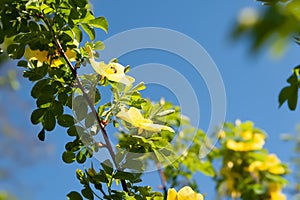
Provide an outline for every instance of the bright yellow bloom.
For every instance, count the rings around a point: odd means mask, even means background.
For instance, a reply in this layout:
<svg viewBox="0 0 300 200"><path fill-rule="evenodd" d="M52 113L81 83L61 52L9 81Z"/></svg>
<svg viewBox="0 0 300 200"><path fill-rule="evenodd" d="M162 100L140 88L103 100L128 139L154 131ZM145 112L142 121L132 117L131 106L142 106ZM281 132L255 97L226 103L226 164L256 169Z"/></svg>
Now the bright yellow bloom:
<svg viewBox="0 0 300 200"><path fill-rule="evenodd" d="M224 130L220 130L218 134L218 136L222 139L226 137L226 132Z"/></svg>
<svg viewBox="0 0 300 200"><path fill-rule="evenodd" d="M249 140L252 139L253 135L253 132L249 130L248 131L244 131L240 133L241 137L245 140Z"/></svg>
<svg viewBox="0 0 300 200"><path fill-rule="evenodd" d="M254 133L251 131L240 132L241 137L246 141L236 142L236 141L232 139L228 139L226 143L227 148L236 151L250 151L263 149L262 148L265 142L264 139L265 139L265 135L261 133Z"/></svg>
<svg viewBox="0 0 300 200"><path fill-rule="evenodd" d="M76 61L76 52L73 51L69 49L67 49L65 53L68 58L71 62ZM52 65L52 67L56 66L54 67L59 67L60 65L65 64L64 60L63 62L61 58L56 58L58 59L52 59L51 67Z"/></svg>
<svg viewBox="0 0 300 200"><path fill-rule="evenodd" d="M36 60L38 61L37 66L43 66L41 65L45 62L49 64L51 61L51 67L58 67L63 64L65 64L61 57L56 58L54 59L55 56L54 55L51 59L48 52L49 51L42 50L44 51L37 50L33 50L28 47L25 50L24 54L24 58L31 62L34 60ZM65 52L67 56L71 62L76 61L76 53L73 51L69 49ZM60 56L58 52L56 56Z"/></svg>
<svg viewBox="0 0 300 200"><path fill-rule="evenodd" d="M270 183L269 188L270 200L286 200L286 196L285 195L281 193L281 188L282 188L280 184L276 183Z"/></svg>
<svg viewBox="0 0 300 200"><path fill-rule="evenodd" d="M48 62L48 51L42 50L44 51L36 50L31 50L28 46L25 50L24 54L24 58L31 62L33 60L37 60L39 65L41 66L43 62Z"/></svg>
<svg viewBox="0 0 300 200"><path fill-rule="evenodd" d="M130 107L130 109L128 110L122 109L116 116L121 119L127 122L128 122L139 129L138 133L141 134L143 130L143 129L148 131L155 132L159 132L162 130L167 130L171 132L173 132L175 131L171 128L167 126L158 124L154 124L152 120L148 119L145 119L140 112L140 110L134 107Z"/></svg>
<svg viewBox="0 0 300 200"><path fill-rule="evenodd" d="M202 200L204 199L202 194L199 194L193 191L189 186L186 186L182 188L178 191L178 194L174 188L168 190L168 193L167 200Z"/></svg>
<svg viewBox="0 0 300 200"><path fill-rule="evenodd" d="M92 66L96 73L97 73L111 81L116 82L122 83L126 85L131 85L134 81L136 79L132 78L134 77L126 76L124 72L125 68L125 67L118 63L112 62L106 64L103 62L96 62L93 56L93 54L91 49L88 45L87 50L88 52L90 57L89 60Z"/></svg>
<svg viewBox="0 0 300 200"><path fill-rule="evenodd" d="M283 174L285 173L285 169L281 164L280 160L278 158L275 154L272 154L268 155L265 161L256 161L252 162L248 168L248 169L250 172L257 171L268 171L273 174Z"/></svg>

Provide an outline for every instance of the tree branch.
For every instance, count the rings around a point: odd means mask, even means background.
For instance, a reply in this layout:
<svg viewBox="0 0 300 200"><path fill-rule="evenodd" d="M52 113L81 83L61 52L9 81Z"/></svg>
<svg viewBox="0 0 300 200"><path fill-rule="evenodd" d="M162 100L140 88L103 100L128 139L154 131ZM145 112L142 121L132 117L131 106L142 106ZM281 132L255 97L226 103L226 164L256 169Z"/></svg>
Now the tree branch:
<svg viewBox="0 0 300 200"><path fill-rule="evenodd" d="M72 64L66 55L61 45L61 44L56 36L57 35L54 35L55 39L55 42L58 48L59 52L63 57L67 64L71 70L73 75L74 76L77 83L78 88L82 91L84 97L88 103L89 106L92 111L92 112L96 118L97 122L99 125L106 145L105 145L108 150L113 162L117 169L119 169L119 166L115 158L115 154L112 146L105 128L105 126L102 122L94 106L94 104L89 97L84 88L80 78L79 77L75 67ZM125 180L121 180L121 184L123 189L125 192L129 192L127 186L126 182Z"/></svg>
<svg viewBox="0 0 300 200"><path fill-rule="evenodd" d="M166 178L163 171L161 167L161 165L159 161L156 162L158 163L156 163L158 171L161 181L164 193L164 199L168 198L167 197L167 191L168 193L167 189Z"/></svg>

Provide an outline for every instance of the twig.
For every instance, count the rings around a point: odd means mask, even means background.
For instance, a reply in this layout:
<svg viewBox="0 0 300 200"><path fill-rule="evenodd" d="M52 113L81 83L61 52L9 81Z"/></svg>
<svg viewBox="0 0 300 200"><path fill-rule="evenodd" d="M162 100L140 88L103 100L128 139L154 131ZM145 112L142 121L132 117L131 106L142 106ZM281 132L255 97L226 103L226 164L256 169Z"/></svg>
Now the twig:
<svg viewBox="0 0 300 200"><path fill-rule="evenodd" d="M168 193L167 189L166 178L163 171L161 167L161 165L159 161L156 162L158 163L156 163L158 171L161 181L164 193L164 199L168 198L167 197L167 191Z"/></svg>

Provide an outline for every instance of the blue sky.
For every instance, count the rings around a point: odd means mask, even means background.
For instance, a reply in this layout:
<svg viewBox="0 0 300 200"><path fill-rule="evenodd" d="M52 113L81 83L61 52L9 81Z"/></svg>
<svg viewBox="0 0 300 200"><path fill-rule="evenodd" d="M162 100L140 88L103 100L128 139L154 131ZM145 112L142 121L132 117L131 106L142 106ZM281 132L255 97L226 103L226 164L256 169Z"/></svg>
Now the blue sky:
<svg viewBox="0 0 300 200"><path fill-rule="evenodd" d="M250 41L244 38L236 42L229 41L229 34L231 29L235 24L236 17L241 9L247 6L261 8L260 4L251 0L230 0L224 1L220 0L200 1L193 0L184 2L182 1L160 0L144 1L132 0L128 1L114 0L92 0L96 17L101 15L106 17L110 25L108 34L98 31L97 39L104 40L115 34L132 28L149 27L160 27L172 29L188 35L202 45L214 60L222 76L226 90L227 102L226 120L233 122L237 119L254 121L256 126L265 130L269 136L266 146L270 151L278 154L283 161L288 161L292 153L292 148L290 144L281 142L279 138L281 133L295 133L295 128L299 120L299 112L289 111L286 105L279 109L277 99L280 89L285 86L285 80L290 74L293 67L299 64L298 46L293 43L289 46L285 55L279 59L272 58L265 47L257 56L251 56L248 50ZM13 179L6 183L0 182L0 188L7 188L19 195L21 200L34 199L65 199L65 195L72 190L82 189L75 177L75 169L83 167L77 164L67 165L61 161L61 155L64 149L64 143L70 139L66 135L65 130L58 128L52 133L47 134L46 141L41 145L36 136L40 128L30 124L29 113L33 110L35 105L29 94L32 84L25 80L21 80L21 89L16 94L5 91L0 93L0 102L9 105L12 99L25 101L26 109L11 108L10 117L19 116L15 127L26 130L26 138L31 141L30 144L37 145L37 151L45 152L45 157L33 153L32 149L23 148L32 156L37 156L33 163L25 167L21 164L14 163ZM152 50L143 50L124 55L119 60L122 64L134 67L142 64L155 62L165 64L183 73L199 92L197 96L201 101L201 117L200 128L205 129L209 121L210 113L210 103L207 91L201 78L195 77L193 71L188 69L188 64L183 60L171 54L164 52ZM206 178L199 176L200 189L207 194L207 200L213 199L215 193L213 184ZM160 88L150 86L145 95L158 99L163 95L168 99L176 101L171 94ZM156 187L159 182L159 177L154 173L146 175L145 184L149 183ZM10 63L11 67L14 67L14 63ZM156 88L160 92L155 92ZM5 94L10 94L8 98Z"/></svg>

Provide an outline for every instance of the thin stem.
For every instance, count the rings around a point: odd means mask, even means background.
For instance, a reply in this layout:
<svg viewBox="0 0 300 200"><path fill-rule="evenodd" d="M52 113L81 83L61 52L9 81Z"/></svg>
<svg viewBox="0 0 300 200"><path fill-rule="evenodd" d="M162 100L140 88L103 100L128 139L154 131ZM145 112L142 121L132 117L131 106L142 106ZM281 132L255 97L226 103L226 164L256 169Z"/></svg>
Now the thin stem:
<svg viewBox="0 0 300 200"><path fill-rule="evenodd" d="M158 171L161 181L164 193L164 199L168 198L167 197L167 191L168 193L167 188L166 178L163 171L161 167L161 165L159 161L156 162L158 163L156 163Z"/></svg>
<svg viewBox="0 0 300 200"><path fill-rule="evenodd" d="M77 73L76 69L72 64L66 55L61 45L55 34L54 36L56 45L58 46L59 53L61 54L69 67L77 83L78 88L82 91L84 97L88 103L89 106L92 111L92 112L96 118L98 125L99 123L100 129L101 131L106 144L106 146L113 161L113 162L117 169L119 168L118 163L116 162L114 150L113 149L104 125L101 120L94 106L94 104L89 97L84 88L80 78L79 77ZM128 190L127 185L125 180L121 180L121 184L124 191L127 192L128 192Z"/></svg>
<svg viewBox="0 0 300 200"><path fill-rule="evenodd" d="M92 190L92 192L94 195L95 196L99 199L102 200L103 200L103 199Z"/></svg>

